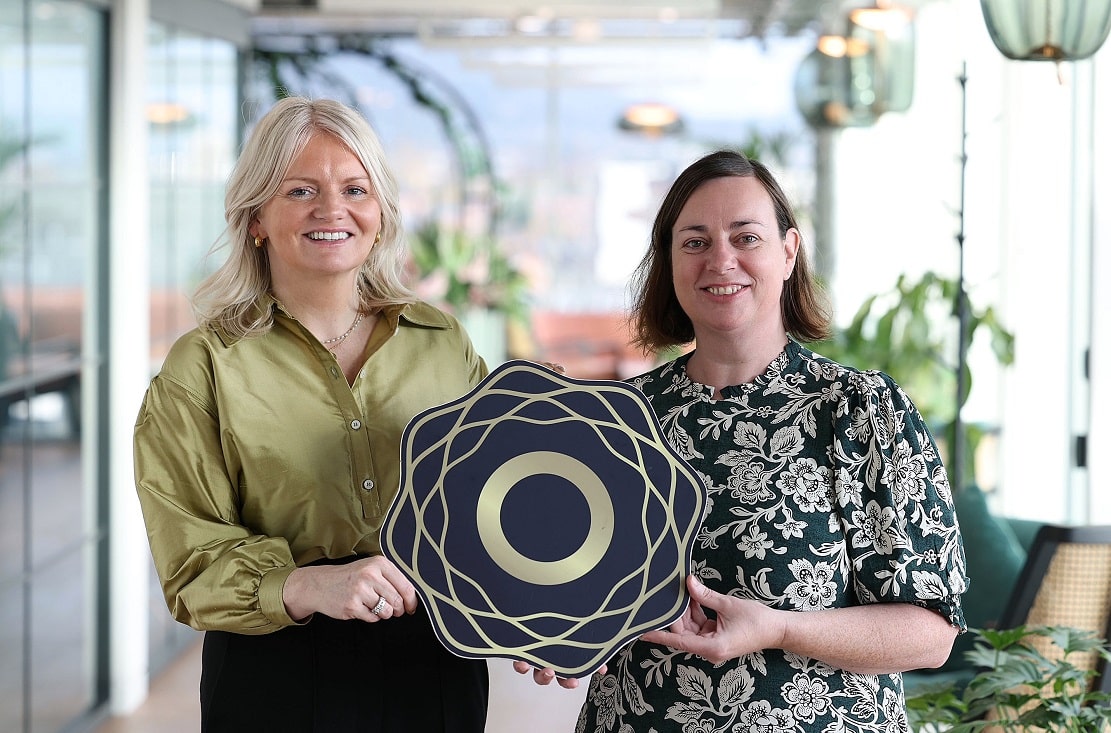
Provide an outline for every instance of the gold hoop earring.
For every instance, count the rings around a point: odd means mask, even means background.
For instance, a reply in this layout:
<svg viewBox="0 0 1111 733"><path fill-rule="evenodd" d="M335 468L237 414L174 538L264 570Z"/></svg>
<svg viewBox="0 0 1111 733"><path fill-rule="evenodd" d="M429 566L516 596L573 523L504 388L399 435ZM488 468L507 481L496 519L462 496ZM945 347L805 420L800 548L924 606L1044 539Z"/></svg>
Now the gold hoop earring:
<svg viewBox="0 0 1111 733"><path fill-rule="evenodd" d="M381 241L381 231L379 231L376 235L374 242L376 244L380 243Z"/></svg>
<svg viewBox="0 0 1111 733"><path fill-rule="evenodd" d="M260 248L262 247L263 241L260 237L256 236L254 236L254 240L253 241L255 248Z"/></svg>

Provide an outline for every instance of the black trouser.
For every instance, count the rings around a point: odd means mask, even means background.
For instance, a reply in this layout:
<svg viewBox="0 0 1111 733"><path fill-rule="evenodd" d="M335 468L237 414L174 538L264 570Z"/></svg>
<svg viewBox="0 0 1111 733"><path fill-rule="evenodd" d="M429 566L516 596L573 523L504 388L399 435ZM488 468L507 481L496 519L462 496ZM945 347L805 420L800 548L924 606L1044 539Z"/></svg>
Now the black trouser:
<svg viewBox="0 0 1111 733"><path fill-rule="evenodd" d="M486 661L463 659L448 652L436 638L423 607L414 615L376 622L340 621L318 614L307 624L257 636L209 630L204 638L200 692L203 733L353 733L362 731L420 733L483 733L490 689Z"/></svg>

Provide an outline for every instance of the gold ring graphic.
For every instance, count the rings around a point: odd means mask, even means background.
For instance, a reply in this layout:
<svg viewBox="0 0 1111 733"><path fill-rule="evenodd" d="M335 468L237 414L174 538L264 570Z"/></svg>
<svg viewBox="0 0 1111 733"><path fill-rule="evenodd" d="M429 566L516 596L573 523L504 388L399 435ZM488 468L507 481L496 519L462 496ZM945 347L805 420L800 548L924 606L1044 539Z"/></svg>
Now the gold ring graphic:
<svg viewBox="0 0 1111 733"><path fill-rule="evenodd" d="M477 527L481 541L490 557L506 572L523 581L539 585L556 585L573 581L589 572L604 556L612 540L614 528L614 507L604 484L588 466L565 454L549 451L536 451L516 456L500 466L490 475L480 492L477 504ZM587 502L590 516L590 526L583 543L567 557L552 561L541 561L528 558L512 547L505 534L501 520L502 505L510 490L522 480L537 474L550 474L567 479L580 491Z"/></svg>

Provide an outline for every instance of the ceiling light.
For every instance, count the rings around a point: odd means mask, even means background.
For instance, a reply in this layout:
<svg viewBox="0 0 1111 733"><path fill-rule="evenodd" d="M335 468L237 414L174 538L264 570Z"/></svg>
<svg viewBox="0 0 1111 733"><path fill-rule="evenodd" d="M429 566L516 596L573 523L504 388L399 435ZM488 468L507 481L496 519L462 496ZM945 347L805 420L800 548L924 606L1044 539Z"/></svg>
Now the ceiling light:
<svg viewBox="0 0 1111 733"><path fill-rule="evenodd" d="M909 11L903 8L891 6L884 7L873 7L857 8L851 11L849 15L851 21L861 27L869 30L890 33L897 32L908 26L912 19Z"/></svg>
<svg viewBox="0 0 1111 733"><path fill-rule="evenodd" d="M676 22L680 16L679 11L674 7L661 7L657 15L660 22L667 23Z"/></svg>
<svg viewBox="0 0 1111 733"><path fill-rule="evenodd" d="M517 18L514 25L517 32L528 35L533 35L541 33L547 28L549 20L538 15L525 15Z"/></svg>
<svg viewBox="0 0 1111 733"><path fill-rule="evenodd" d="M191 116L188 108L181 104L165 102L163 103L151 103L146 106L146 115L149 122L156 125L170 125L179 124L189 120Z"/></svg>
<svg viewBox="0 0 1111 733"><path fill-rule="evenodd" d="M825 55L835 58L864 56L870 49L868 43L862 39L828 34L820 37L817 44L818 50Z"/></svg>
<svg viewBox="0 0 1111 733"><path fill-rule="evenodd" d="M682 129L683 123L677 110L668 105L657 103L642 103L632 105L625 110L618 124L621 129L638 132L654 136L677 133Z"/></svg>
<svg viewBox="0 0 1111 733"><path fill-rule="evenodd" d="M575 41L584 43L595 42L601 39L602 35L602 29L600 23L594 19L582 19L576 21L573 25L572 36Z"/></svg>

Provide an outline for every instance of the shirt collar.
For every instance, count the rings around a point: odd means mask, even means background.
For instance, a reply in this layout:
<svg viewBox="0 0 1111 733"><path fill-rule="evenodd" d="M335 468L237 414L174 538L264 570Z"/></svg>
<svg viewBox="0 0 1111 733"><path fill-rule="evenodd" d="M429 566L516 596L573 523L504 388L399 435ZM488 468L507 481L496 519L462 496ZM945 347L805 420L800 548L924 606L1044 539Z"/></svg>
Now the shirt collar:
<svg viewBox="0 0 1111 733"><path fill-rule="evenodd" d="M381 314L386 320L393 332L402 324L413 326L446 330L455 328L455 322L441 310L421 301L393 304L383 307ZM267 292L262 295L256 303L260 311L271 310L293 320L293 316L288 311L271 293ZM226 346L237 340L232 338L221 329L216 330Z"/></svg>
<svg viewBox="0 0 1111 733"><path fill-rule="evenodd" d="M396 329L401 323L423 327L443 329L450 329L454 327L454 323L441 310L421 301L406 303L398 303L384 306L379 315L386 319L392 329ZM288 317L294 318L286 309L271 293L265 293L259 302L261 309L273 309Z"/></svg>

